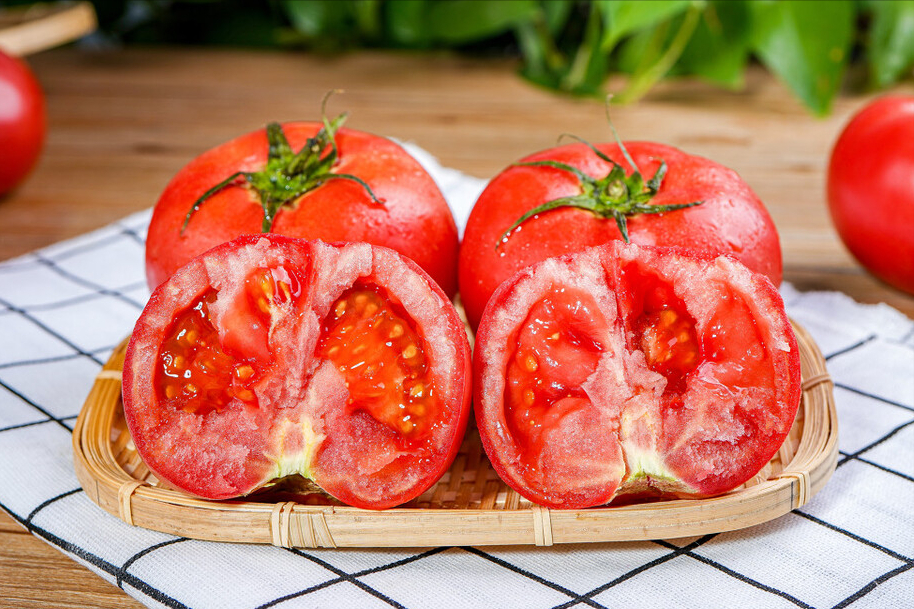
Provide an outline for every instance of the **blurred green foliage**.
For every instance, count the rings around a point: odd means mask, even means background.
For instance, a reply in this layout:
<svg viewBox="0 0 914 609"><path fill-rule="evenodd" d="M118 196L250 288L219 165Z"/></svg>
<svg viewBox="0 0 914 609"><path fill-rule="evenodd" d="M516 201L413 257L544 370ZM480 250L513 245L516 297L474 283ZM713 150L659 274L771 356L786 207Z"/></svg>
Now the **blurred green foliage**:
<svg viewBox="0 0 914 609"><path fill-rule="evenodd" d="M814 114L826 114L837 91L846 83L850 67L870 89L884 88L910 75L914 61L914 0L655 0L651 2L626 0L194 0L95 0L104 40L117 43L165 43L295 47L330 53L360 48L451 49L465 53L519 57L523 77L545 87L574 94L605 96L610 74L626 73L625 87L616 94L620 102L639 98L661 79L678 76L696 76L726 88L737 89L743 86L747 64L756 60L780 78Z"/></svg>

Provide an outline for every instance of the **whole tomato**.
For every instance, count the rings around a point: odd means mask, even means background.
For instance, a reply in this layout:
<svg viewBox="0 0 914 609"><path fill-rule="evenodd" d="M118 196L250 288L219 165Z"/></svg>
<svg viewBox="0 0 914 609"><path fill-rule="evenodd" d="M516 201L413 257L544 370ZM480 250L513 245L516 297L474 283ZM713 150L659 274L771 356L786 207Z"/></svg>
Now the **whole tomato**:
<svg viewBox="0 0 914 609"><path fill-rule="evenodd" d="M702 497L724 493L753 477L777 452L793 423L801 395L800 361L797 342L776 288L762 275L753 273L732 257L634 245L611 239L607 244L530 265L502 284L490 300L479 327L474 354L474 388L477 425L487 454L502 479L529 500L551 508L583 508L605 504L620 496L649 497Z"/></svg>
<svg viewBox="0 0 914 609"><path fill-rule="evenodd" d="M859 262L877 277L896 288L914 294L914 96L887 96L871 102L852 118L839 137L831 154L827 179L827 194L830 213L838 233L846 246Z"/></svg>
<svg viewBox="0 0 914 609"><path fill-rule="evenodd" d="M467 224L459 260L459 288L470 324L476 327L487 301L500 283L524 267L553 256L574 252L626 236L635 244L684 247L720 254L733 254L751 269L764 274L777 286L782 278L782 266L779 239L775 226L760 199L735 172L712 161L658 143L630 142L623 144L570 144L536 153L507 168L490 182L475 204Z"/></svg>
<svg viewBox="0 0 914 609"><path fill-rule="evenodd" d="M299 238L371 243L393 249L417 262L452 298L456 290L457 229L451 211L433 179L401 146L385 138L341 127L345 114L331 121L273 124L213 148L194 159L174 176L156 204L147 234L146 257L147 279L151 290L196 255L245 233L273 232Z"/></svg>
<svg viewBox="0 0 914 609"><path fill-rule="evenodd" d="M424 492L447 470L459 448L470 410L470 350L464 326L447 296L416 264L391 250L362 243L328 244L273 235L246 235L218 246L187 263L154 291L134 329L126 353L123 378L124 414L139 455L163 483L201 497L223 499L245 495L284 478L302 476L339 500L357 507L380 509L402 504Z"/></svg>
<svg viewBox="0 0 914 609"><path fill-rule="evenodd" d="M41 87L30 69L23 61L0 52L0 195L7 193L19 184L28 174L37 162L44 142L46 131L46 118L45 99Z"/></svg>

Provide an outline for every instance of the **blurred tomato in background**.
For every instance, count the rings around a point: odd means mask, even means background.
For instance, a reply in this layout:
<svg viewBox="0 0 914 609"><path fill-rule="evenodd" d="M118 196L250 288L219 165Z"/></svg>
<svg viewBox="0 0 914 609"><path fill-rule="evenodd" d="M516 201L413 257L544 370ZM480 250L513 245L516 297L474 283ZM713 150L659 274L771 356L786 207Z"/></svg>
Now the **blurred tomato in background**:
<svg viewBox="0 0 914 609"><path fill-rule="evenodd" d="M830 159L827 182L828 201L832 219L843 242L860 263L878 278L899 289L914 294L914 96L896 95L879 98L868 104L853 117L837 140Z"/></svg>
<svg viewBox="0 0 914 609"><path fill-rule="evenodd" d="M21 183L35 165L41 152L46 132L46 111L43 91L33 73L23 61L0 51L0 197Z"/></svg>

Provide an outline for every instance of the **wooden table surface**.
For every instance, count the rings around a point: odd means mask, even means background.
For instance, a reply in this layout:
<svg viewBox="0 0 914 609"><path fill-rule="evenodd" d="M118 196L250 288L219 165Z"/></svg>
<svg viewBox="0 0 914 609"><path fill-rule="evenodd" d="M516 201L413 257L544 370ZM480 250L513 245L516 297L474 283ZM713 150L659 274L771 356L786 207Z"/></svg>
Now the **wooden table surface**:
<svg viewBox="0 0 914 609"><path fill-rule="evenodd" d="M318 57L292 52L180 49L139 49L93 52L66 47L28 58L48 97L49 135L40 165L20 189L0 201L0 261L103 226L130 213L152 206L169 178L192 157L221 142L275 120L317 119L325 92L338 88L345 92L331 99L329 113L351 112L347 126L418 143L438 157L443 164L486 179L527 153L553 146L560 133L572 133L594 142L611 139L602 101L563 98L520 80L510 60L484 61L447 55L353 54L337 57ZM914 318L914 299L885 286L865 273L844 249L830 223L824 196L825 169L831 146L847 119L870 98L842 96L827 119L814 119L770 76L758 69L750 73L745 92L724 92L692 80L664 84L639 103L613 109L613 121L623 138L661 141L720 162L738 171L768 206L781 235L786 279L802 290L839 290L862 302L887 302ZM0 510L0 607L140 607L133 599L31 535Z"/></svg>

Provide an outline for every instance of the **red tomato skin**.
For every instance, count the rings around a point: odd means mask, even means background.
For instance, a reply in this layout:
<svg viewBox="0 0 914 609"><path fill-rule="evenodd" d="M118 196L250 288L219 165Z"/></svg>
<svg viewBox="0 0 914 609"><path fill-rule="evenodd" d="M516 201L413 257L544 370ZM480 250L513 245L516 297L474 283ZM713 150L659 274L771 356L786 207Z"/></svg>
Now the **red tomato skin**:
<svg viewBox="0 0 914 609"><path fill-rule="evenodd" d="M830 214L840 238L856 259L875 276L898 289L914 294L914 96L898 96L881 97L866 106L851 119L837 140L831 154L827 179L827 195Z"/></svg>
<svg viewBox="0 0 914 609"><path fill-rule="evenodd" d="M546 167L515 166L508 168L492 180L476 202L465 230L459 261L460 293L471 325L476 328L486 303L499 284L520 269L546 258L582 250L621 237L615 222L581 209L562 208L546 212L528 220L495 250L501 235L526 212L548 201L580 193L577 178L567 171ZM689 154L669 146L647 142L626 142L626 147L647 181L664 160L669 168L658 193L650 202L658 205L679 204L704 201L701 205L666 213L631 216L628 221L630 241L637 244L670 247L678 246L720 254L733 254L751 269L764 274L776 285L780 284L782 273L780 242L774 223L760 199L734 171L707 159ZM611 167L599 158L585 144L571 144L543 151L524 158L520 162L555 160L578 168L588 175L603 178ZM597 148L629 170L618 144L598 144Z"/></svg>
<svg viewBox="0 0 914 609"><path fill-rule="evenodd" d="M237 285L238 251L247 247L264 249L256 264L284 264L308 280L301 298L322 300L326 309L349 284L321 270L322 260L355 260L364 273L358 277L370 281L382 276L400 279L392 289L424 291L414 299L427 309L416 323L437 322L435 339L428 338L439 371L444 368L448 376L435 377L442 402L441 419L435 422L433 438L424 458L409 464L410 474L398 477L395 471L382 481L386 488L373 487L372 480L348 469L365 455L352 453L350 460L322 461L320 448L315 456L310 477L329 494L351 506L369 509L387 509L415 498L441 477L456 456L468 421L471 396L471 356L464 327L446 294L417 264L389 249L365 244L329 244L270 234L244 236L219 245L190 261L154 290L130 338L125 357L123 387L125 417L139 455L163 484L202 498L221 500L250 494L272 481L268 475L283 447L299 450L309 438L296 431L307 418L297 414L302 394L333 394L333 388L315 387L304 368L315 355L309 348L317 338L298 344L291 340L279 340L271 353L271 365L280 359L289 366L280 365L268 381L282 395L292 396L292 400L248 408L233 402L224 412L214 411L200 417L181 413L157 399L156 373L162 344L176 315L217 283ZM353 451L372 452L371 437L348 438L342 425L348 417L342 408L327 408L309 423L311 429L324 430L329 439L340 435ZM313 316L319 328L326 311L306 308L292 316L290 328ZM291 386L291 378L303 379L304 386ZM400 484L392 491L384 490L394 484Z"/></svg>
<svg viewBox="0 0 914 609"><path fill-rule="evenodd" d="M400 146L388 139L355 130L341 129L335 134L340 158L333 173L356 175L367 183L384 205L374 203L361 185L347 179L333 179L279 210L271 232L306 239L319 239L326 242L365 242L390 248L414 260L452 297L456 291L456 265L458 242L456 224L444 198L431 176ZM192 204L206 191L237 171L258 171L266 164L268 147L266 131L262 129L241 136L201 154L177 173L164 190L154 210L147 234L146 271L151 290L190 259L214 246L243 234L261 233L263 210L257 197L245 187L234 185L223 189L204 202L193 216L182 235L181 227ZM323 125L312 122L284 123L283 128L292 150L298 151Z"/></svg>
<svg viewBox="0 0 914 609"><path fill-rule="evenodd" d="M23 61L0 52L0 195L7 193L21 183L37 163L44 143L47 125L45 99L43 92L33 73Z"/></svg>
<svg viewBox="0 0 914 609"><path fill-rule="evenodd" d="M798 345L777 290L765 276L747 271L739 261L728 255L716 257L706 252L676 248L630 246L614 241L598 247L546 260L523 269L501 284L488 303L478 329L474 351L474 412L483 446L496 472L509 486L534 503L553 509L578 509L603 505L627 494L634 496L696 498L719 495L748 480L774 456L790 429L799 406L801 395L801 375ZM570 489L548 489L530 479L520 465L522 448L515 439L507 423L502 400L502 384L506 363L501 352L508 351L518 331L504 328L505 315L528 301L529 285L536 285L538 273L552 283L550 289L568 289L570 285L562 282L605 272L611 284L625 275L624 266L632 261L644 263L649 270L679 257L704 273L713 266L737 268L739 290L748 289L752 296L745 301L763 323L752 321L752 331L764 337L772 357L770 387L777 399L756 405L758 417L771 416L773 420L760 424L754 437L747 438L745 452L730 457L727 475L717 475L707 467L702 471L691 459L699 454L678 449L680 438L670 433L654 438L665 466L680 477L665 487L636 487L628 472L620 479L606 485L580 483ZM604 428L596 430L582 428L577 435L604 437L607 444L618 438L620 430ZM617 308L624 311L626 295L621 295L603 312L610 319ZM588 461L584 450L577 448L567 454L568 462ZM624 403L602 405L620 419ZM700 293L708 287L704 274L693 292ZM703 347L702 356L708 357L707 348ZM691 277L688 270L681 278ZM712 295L709 301L720 300ZM673 417L664 426L672 425ZM712 337L713 332L702 330Z"/></svg>

